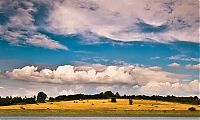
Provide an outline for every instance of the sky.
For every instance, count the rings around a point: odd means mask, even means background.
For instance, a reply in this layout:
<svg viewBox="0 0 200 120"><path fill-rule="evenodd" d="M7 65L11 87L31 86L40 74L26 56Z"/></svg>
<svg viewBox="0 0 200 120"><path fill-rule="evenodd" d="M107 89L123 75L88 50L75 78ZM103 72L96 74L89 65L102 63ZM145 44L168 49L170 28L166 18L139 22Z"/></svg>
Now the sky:
<svg viewBox="0 0 200 120"><path fill-rule="evenodd" d="M199 96L200 89L199 72L200 68L199 15L199 0L142 0L136 2L132 0L36 0L0 0L0 96L32 96L37 94L38 92L43 91L49 96L67 95L80 93L89 94L94 94L109 90L114 92L118 92L122 95L126 94L131 95L165 95L188 96Z"/></svg>

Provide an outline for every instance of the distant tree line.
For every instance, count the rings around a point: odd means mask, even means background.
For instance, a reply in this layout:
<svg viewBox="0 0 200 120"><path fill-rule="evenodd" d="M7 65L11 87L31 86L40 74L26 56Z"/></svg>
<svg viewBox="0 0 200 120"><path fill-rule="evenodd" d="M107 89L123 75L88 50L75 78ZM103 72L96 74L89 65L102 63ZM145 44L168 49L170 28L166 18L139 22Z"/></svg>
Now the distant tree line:
<svg viewBox="0 0 200 120"><path fill-rule="evenodd" d="M26 98L18 97L8 97L8 96L4 98L0 97L0 106L14 105L17 104L35 104L36 102L35 97L29 97L31 98L24 97Z"/></svg>
<svg viewBox="0 0 200 120"><path fill-rule="evenodd" d="M21 104L30 104L41 103L45 102L45 101L47 97L47 95L43 92L39 92L36 99L35 95L34 97L27 98L29 97L23 97L25 98L19 97L13 97L9 96L11 97L8 96L4 98L2 97L0 97L0 106L14 105Z"/></svg>
<svg viewBox="0 0 200 120"><path fill-rule="evenodd" d="M154 100L170 102L176 102L186 104L192 104L196 105L200 104L200 100L197 96L191 97L178 97L171 95L173 96L161 96L155 95L151 96L139 95L126 95L120 96L118 92L115 95L114 93L110 91L103 92L99 93L101 94L88 95L80 94L70 95L66 96L68 95L61 95L54 98L52 97L49 98L49 101L62 101L75 100L94 99L109 99L113 98L122 99L139 99L150 100Z"/></svg>
<svg viewBox="0 0 200 120"><path fill-rule="evenodd" d="M111 99L112 101L112 98L123 99L137 99L152 100L165 101L170 102L174 102L186 104L191 104L198 105L200 104L200 100L197 96L191 97L184 97L168 96L170 95L166 96L160 96L152 95L154 96L137 95L126 95L120 96L118 92L115 93L115 94L111 91L108 91L104 92L99 93L101 94L87 95L83 94L67 95L61 95L54 98L52 97L49 98L49 101L63 101L76 100L93 99Z"/></svg>
<svg viewBox="0 0 200 120"><path fill-rule="evenodd" d="M132 98L133 100L136 99L152 100L165 101L170 102L174 102L186 104L191 104L198 105L200 104L200 100L197 96L191 97L185 97L167 96L158 96L152 95L154 96L136 95L126 95L120 96L120 94L118 92L114 94L112 91L105 91L107 92L102 92L98 94L90 95L81 94L69 95L62 95L55 97L49 97L48 101L52 102L57 101L62 101L77 100L94 99L111 99L112 102L116 102L116 99L129 99L129 104L131 104L133 103ZM37 96L38 97L29 97L31 98L26 97L22 98L23 97L8 97L8 96L4 98L2 97L0 97L0 106L14 105L19 104L28 104L43 103L46 101L47 97L47 95L43 92L39 92Z"/></svg>
<svg viewBox="0 0 200 120"><path fill-rule="evenodd" d="M164 96L154 95L152 96L138 95L125 96L127 95L123 96L120 98L129 99L127 98L132 99L138 99L151 100L155 100L169 102L174 102L186 104L200 105L200 100L197 96L191 97L193 96L189 97L181 97L173 96L173 95L171 96L167 95L169 96Z"/></svg>

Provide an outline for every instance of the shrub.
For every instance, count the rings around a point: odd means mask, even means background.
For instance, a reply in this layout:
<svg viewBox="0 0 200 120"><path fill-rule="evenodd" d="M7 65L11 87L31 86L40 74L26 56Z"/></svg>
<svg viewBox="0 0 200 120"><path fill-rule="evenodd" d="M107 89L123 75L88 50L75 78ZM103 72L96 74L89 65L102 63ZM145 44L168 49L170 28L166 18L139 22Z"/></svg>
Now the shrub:
<svg viewBox="0 0 200 120"><path fill-rule="evenodd" d="M117 102L116 99L117 98L111 98L111 102L114 102L112 103Z"/></svg>
<svg viewBox="0 0 200 120"><path fill-rule="evenodd" d="M52 97L49 97L49 102L54 102L56 100Z"/></svg>
<svg viewBox="0 0 200 120"><path fill-rule="evenodd" d="M20 107L20 109L25 110L25 108L24 107Z"/></svg>
<svg viewBox="0 0 200 120"><path fill-rule="evenodd" d="M196 111L196 108L192 107L188 108L189 111Z"/></svg>
<svg viewBox="0 0 200 120"><path fill-rule="evenodd" d="M133 100L131 99L129 99L129 105L133 105Z"/></svg>

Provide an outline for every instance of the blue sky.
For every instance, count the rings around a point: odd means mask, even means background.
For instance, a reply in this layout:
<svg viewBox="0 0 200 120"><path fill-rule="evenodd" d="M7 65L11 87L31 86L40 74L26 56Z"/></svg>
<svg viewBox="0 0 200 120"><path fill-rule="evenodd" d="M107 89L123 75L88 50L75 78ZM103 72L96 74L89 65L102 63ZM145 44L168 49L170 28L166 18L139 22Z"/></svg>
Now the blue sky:
<svg viewBox="0 0 200 120"><path fill-rule="evenodd" d="M171 1L157 1L155 4L151 1L142 1L136 4L131 1L119 1L115 3L115 7L107 5L113 1L87 1L83 0L77 1L68 0L60 1L44 1L40 0L36 1L8 1L0 1L0 72L0 87L1 95L25 95L30 96L42 90L53 96L60 94L72 94L81 92L90 93L92 89L94 93L104 90L111 90L115 91L120 90L119 93L138 94L145 94L150 95L155 94L166 95L170 94L183 96L193 95L197 95L199 90L199 74L200 62L199 52L200 48L198 30L199 21L197 0L193 0L189 1L185 0ZM105 79L101 79L97 76L99 71L109 77ZM130 70L127 77L126 70L132 68L132 66L136 66L136 71ZM57 73L67 75L67 77L54 77ZM88 69L96 71L94 76L89 74ZM116 81L114 75L120 75L121 79ZM8 88L16 89L16 92L8 91ZM156 86L160 86L159 90L152 89ZM117 68L111 67L113 71L109 72L111 65ZM64 66L61 71L57 68ZM23 89L29 91L24 94ZM122 3L126 8L120 7ZM170 88L174 86L180 86L176 88ZM65 65L73 66L73 70L69 66ZM85 73L80 73L79 69ZM52 86L54 90L48 88ZM120 69L124 69L123 73ZM161 9L155 9L156 7Z"/></svg>

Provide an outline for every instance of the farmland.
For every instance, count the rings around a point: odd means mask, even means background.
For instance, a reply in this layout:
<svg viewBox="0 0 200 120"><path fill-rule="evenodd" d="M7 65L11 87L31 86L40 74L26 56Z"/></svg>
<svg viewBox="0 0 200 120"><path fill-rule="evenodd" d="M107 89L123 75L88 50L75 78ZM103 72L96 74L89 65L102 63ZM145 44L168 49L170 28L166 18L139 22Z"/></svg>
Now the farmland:
<svg viewBox="0 0 200 120"><path fill-rule="evenodd" d="M166 102L151 100L133 100L133 105L129 105L129 103L128 99L117 99L117 103L111 103L109 99L104 99L100 100L82 100L70 101L50 102L33 104L19 105L1 106L0 109L0 115L3 116L11 116L15 115L30 116L28 115L35 116L87 116L200 116L200 106L198 105L182 104L180 103ZM191 107L195 107L196 111L190 111L187 109Z"/></svg>

